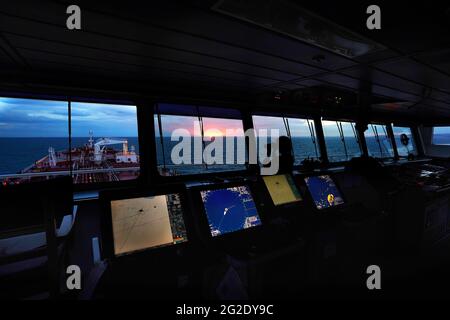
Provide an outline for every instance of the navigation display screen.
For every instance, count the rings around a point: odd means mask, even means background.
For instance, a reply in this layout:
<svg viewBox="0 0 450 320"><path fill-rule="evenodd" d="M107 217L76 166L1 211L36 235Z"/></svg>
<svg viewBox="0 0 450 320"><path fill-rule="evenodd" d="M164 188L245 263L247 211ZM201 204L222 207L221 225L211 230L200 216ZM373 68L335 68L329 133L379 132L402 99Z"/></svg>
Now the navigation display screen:
<svg viewBox="0 0 450 320"><path fill-rule="evenodd" d="M292 178L289 174L282 174L284 175L264 176L263 179L271 197L273 202L275 206L296 202L303 200Z"/></svg>
<svg viewBox="0 0 450 320"><path fill-rule="evenodd" d="M319 210L339 205L344 203L342 196L336 185L332 179L329 175L324 175L320 176L316 176L306 177L305 180L307 186L314 201L316 206Z"/></svg>
<svg viewBox="0 0 450 320"><path fill-rule="evenodd" d="M247 186L238 186L229 188L213 190L201 191L201 195L209 224L211 234L213 237L228 233L261 225L261 221L257 211L256 206L249 189Z"/></svg>
<svg viewBox="0 0 450 320"><path fill-rule="evenodd" d="M114 246L115 256L151 248L174 244L187 241L187 238L181 202L179 194L157 195L156 196L135 198L111 201L111 208Z"/></svg>

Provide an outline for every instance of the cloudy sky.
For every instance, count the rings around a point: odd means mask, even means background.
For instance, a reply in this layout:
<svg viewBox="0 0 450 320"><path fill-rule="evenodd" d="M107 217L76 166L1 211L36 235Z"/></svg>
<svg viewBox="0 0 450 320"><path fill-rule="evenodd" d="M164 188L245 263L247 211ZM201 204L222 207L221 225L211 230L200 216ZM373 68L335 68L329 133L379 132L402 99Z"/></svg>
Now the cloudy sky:
<svg viewBox="0 0 450 320"><path fill-rule="evenodd" d="M24 99L0 98L0 137L68 137L68 109L67 102ZM137 136L137 130L136 109L134 106L112 105L89 103L72 103L72 137L88 137L90 129L94 132L94 136L123 137L133 137Z"/></svg>
<svg viewBox="0 0 450 320"><path fill-rule="evenodd" d="M40 100L5 98L0 98L0 137L68 137L68 109L67 102ZM92 129L95 137L137 137L137 123L135 106L88 103L72 103L72 137L87 137ZM174 129L183 128L193 134L197 117L183 116L162 116L163 136L170 136ZM203 118L205 135L224 135L227 129L242 129L242 120ZM255 129L276 128L280 130L280 134L286 135L286 130L282 118L278 117L254 116L253 118ZM306 120L290 118L289 123L292 136L310 136ZM335 121L323 121L323 125L326 136L339 136ZM346 136L353 136L350 124L344 124L343 128ZM437 130L437 133L450 133L449 127ZM366 134L373 135L370 129Z"/></svg>

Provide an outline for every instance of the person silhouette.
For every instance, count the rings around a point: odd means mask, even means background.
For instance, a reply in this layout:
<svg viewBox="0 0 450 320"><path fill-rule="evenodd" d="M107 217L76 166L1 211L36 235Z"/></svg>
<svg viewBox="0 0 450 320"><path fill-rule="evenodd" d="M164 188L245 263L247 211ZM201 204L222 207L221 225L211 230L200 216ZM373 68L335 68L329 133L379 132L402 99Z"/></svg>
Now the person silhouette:
<svg viewBox="0 0 450 320"><path fill-rule="evenodd" d="M294 162L294 158L292 148L292 144L291 139L287 136L280 136L277 141L278 145L279 166L277 174L291 173L293 169ZM275 154L273 154L274 146L273 148L274 143L267 145L267 154L272 156L278 156ZM268 162L264 167L270 167L272 163Z"/></svg>
<svg viewBox="0 0 450 320"><path fill-rule="evenodd" d="M278 173L291 173L293 169L294 161L294 157L292 147L292 143L291 139L287 136L280 136L278 141L279 147L279 168Z"/></svg>

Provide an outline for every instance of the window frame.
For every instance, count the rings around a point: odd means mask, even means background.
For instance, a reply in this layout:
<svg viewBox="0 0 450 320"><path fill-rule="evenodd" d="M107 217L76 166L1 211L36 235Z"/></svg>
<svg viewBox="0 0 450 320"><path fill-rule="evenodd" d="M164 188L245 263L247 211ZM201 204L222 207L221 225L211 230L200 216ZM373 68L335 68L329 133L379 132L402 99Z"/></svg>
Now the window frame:
<svg viewBox="0 0 450 320"><path fill-rule="evenodd" d="M449 129L450 132L450 124L448 125L436 125L432 126L431 143L432 146L445 147L450 147L450 144L446 145L447 144L435 144L434 141L435 128L440 128L444 127Z"/></svg>
<svg viewBox="0 0 450 320"><path fill-rule="evenodd" d="M259 112L251 112L250 115L252 122L252 127L254 128L253 116L278 118L283 119L283 118L290 119L294 119L307 120L312 121L314 125L315 141L316 148L318 156L312 159L323 161L322 148L321 150L320 141L317 133L318 131L316 123L316 120L314 116L307 116L298 114L284 113L273 113L261 111ZM304 166L300 163L301 164L295 164L295 160L294 162L293 168L297 170L301 170ZM294 156L294 160L295 158L295 152L293 150Z"/></svg>
<svg viewBox="0 0 450 320"><path fill-rule="evenodd" d="M327 160L327 166L331 168L340 166L344 165L350 161L351 160L337 161L330 161L330 156L326 143L326 137L325 132L323 129L323 121L345 122L350 123L354 123L355 127L356 127L358 121L351 119L346 118L346 119L333 118L329 117L326 117L322 116L324 117L319 117L319 120L321 124L322 133L323 137L324 148L327 152L327 156L326 162ZM364 151L360 141L359 141L361 138L359 134L358 135L358 130L355 128L357 137L359 142L358 141L359 148L361 152L360 156L364 156Z"/></svg>
<svg viewBox="0 0 450 320"><path fill-rule="evenodd" d="M10 98L55 101L67 103L68 117L67 123L71 128L71 110L68 103L93 103L135 106L136 110L138 139L139 143L140 171L136 179L122 181L85 184L73 184L74 192L95 191L103 189L134 187L139 185L150 186L155 185L162 181L167 182L185 182L199 180L199 174L175 176L161 176L158 172L157 164L155 127L153 119L156 114L154 106L158 103L179 104L198 104L189 100L157 101L151 98L127 99L117 96L119 98L75 97L68 95L50 95L30 93L3 93L1 97ZM253 116L262 116L310 120L314 122L316 145L321 162L321 168L335 168L345 164L350 160L331 162L326 144L322 121L353 122L356 126L359 122L355 119L324 116L312 111L307 114L303 112L295 113L291 111L287 112L276 112L237 103L209 104L201 103L197 105L220 109L227 109L232 108L240 111L240 117L216 117L220 119L238 119L242 121L244 132L248 129L253 128ZM246 163L244 170L202 173L202 179L220 178L225 179L231 176L238 176L247 177L251 174L257 174L259 167ZM420 157L422 145L416 134L417 128L409 124L390 122L386 123L382 122L373 122L373 124L381 124L391 127L393 147L397 153L398 149L393 131L393 127L404 127L410 129L416 155ZM303 166L299 164L294 166L294 170L301 171ZM363 145L360 140L359 147L362 155L364 154ZM357 132L358 139L365 138L365 134L361 135ZM69 130L69 139L70 147L72 136ZM398 156L398 159L404 159L406 156ZM247 151L249 146L246 138ZM208 115L204 117L216 118Z"/></svg>
<svg viewBox="0 0 450 320"><path fill-rule="evenodd" d="M413 153L415 157L419 157L420 156L419 149L418 140L413 126L409 124L396 123L392 122L390 124L392 129L393 137L394 142L395 144L397 155L398 158L395 160L403 160L408 158L408 155L404 156L405 155L400 155L399 150L399 145L398 145L396 140L395 139L395 135L394 128L397 127L403 128L407 128L410 130L412 143L414 147L415 152Z"/></svg>
<svg viewBox="0 0 450 320"><path fill-rule="evenodd" d="M136 120L138 139L140 149L145 143L141 133L142 130L139 115L140 111L143 107L134 101L118 99L108 99L92 98L52 95L26 94L3 94L0 96L4 98L19 99L40 100L53 101L67 104L68 145L69 148L72 148L72 117L71 112L72 110L71 103L93 103L111 105L119 105L134 106L136 109ZM72 182L73 192L96 191L103 189L130 187L134 187L141 183L144 178L143 171L145 168L143 164L147 157L142 158L141 152L138 153L140 158L139 165L140 169L139 174L136 179L128 180L91 183L84 184L82 183L76 184ZM72 178L73 180L73 171L72 173Z"/></svg>
<svg viewBox="0 0 450 320"><path fill-rule="evenodd" d="M387 137L389 140L393 151L393 155L392 156L384 157L372 157L374 158L383 161L388 161L395 160L396 158L396 153L398 156L398 151L396 142L395 141L395 136L390 134L390 129L388 127L392 125L390 123L380 122L370 122L367 127L369 128L366 130L370 130L370 126L373 125L378 125L385 126L386 130ZM369 147L368 147L366 135L364 134L365 143L367 147L367 153L370 157L369 151Z"/></svg>
<svg viewBox="0 0 450 320"><path fill-rule="evenodd" d="M138 185L142 181L143 177L143 164L146 159L145 156L143 158L142 151L144 143L141 133L139 117L139 109L143 107L134 102L120 103L116 101L107 100L107 102L102 102L105 100L94 100L90 99L84 100L76 99L78 100L70 99L70 103L94 103L110 105L119 105L134 106L136 109L136 113L137 137L139 145L139 168L140 168L138 176L134 179L128 180L116 181L104 182L88 184L73 184L75 191L93 191L103 189L134 187ZM72 138L70 135L70 141ZM68 115L71 117L71 114Z"/></svg>
<svg viewBox="0 0 450 320"><path fill-rule="evenodd" d="M165 104L172 104L187 105L187 103L177 102L158 101L153 103L153 107L151 109L151 120L152 132L149 138L154 141L153 149L150 151L153 151L152 161L155 165L148 179L156 183L163 182L172 182L170 183L186 182L194 180L198 180L200 175L206 180L213 178L225 179L231 175L236 176L247 176L252 172L251 167L248 163L242 164L246 169L238 170L232 170L191 174L172 176L164 176L159 173L157 157L157 151L156 140L158 139L156 135L156 126L154 128L155 116L159 115L176 116L178 114L170 113L165 113L163 112L159 113L156 111L158 103ZM247 130L246 123L244 119L244 115L240 110L239 105L234 105L234 109L238 110L240 114L240 118L234 117L214 117L210 115L191 115L194 116L208 118L225 119L238 120L242 121L242 125L244 132ZM194 105L200 107L208 107L216 109L225 109L230 106L225 107L220 105L190 104L190 106ZM180 114L178 116L190 116L185 114ZM248 151L248 143L246 138L246 147ZM150 147L153 144L149 144Z"/></svg>

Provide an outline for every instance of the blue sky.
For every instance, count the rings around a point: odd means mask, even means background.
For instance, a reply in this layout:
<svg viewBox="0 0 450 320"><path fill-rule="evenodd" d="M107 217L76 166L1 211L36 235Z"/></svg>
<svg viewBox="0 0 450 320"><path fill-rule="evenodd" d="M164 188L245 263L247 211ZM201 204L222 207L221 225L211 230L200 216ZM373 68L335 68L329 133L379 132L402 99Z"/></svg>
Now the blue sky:
<svg viewBox="0 0 450 320"><path fill-rule="evenodd" d="M68 137L68 111L67 102L61 101L36 100L28 99L0 98L0 137ZM133 137L137 136L137 129L136 106L130 106L88 103L72 103L72 137L85 137L89 135L89 131L92 130L95 137Z"/></svg>
<svg viewBox="0 0 450 320"><path fill-rule="evenodd" d="M447 127L435 127L434 129L434 133L437 134L450 134L450 126L445 126Z"/></svg>

